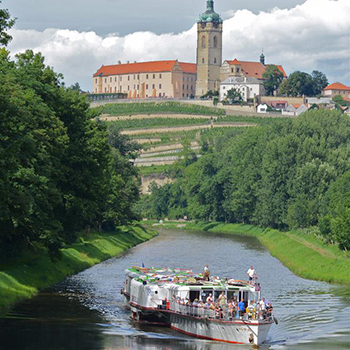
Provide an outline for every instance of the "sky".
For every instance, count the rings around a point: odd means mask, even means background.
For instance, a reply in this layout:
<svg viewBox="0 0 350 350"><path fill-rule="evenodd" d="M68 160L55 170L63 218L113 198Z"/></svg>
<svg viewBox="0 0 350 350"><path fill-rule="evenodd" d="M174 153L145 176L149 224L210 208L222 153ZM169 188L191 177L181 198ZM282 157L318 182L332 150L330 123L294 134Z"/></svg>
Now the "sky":
<svg viewBox="0 0 350 350"><path fill-rule="evenodd" d="M78 81L84 90L92 90L92 75L101 65L114 64L118 62L170 59L177 59L188 62L195 62L196 54L196 22L199 14L205 11L206 0L179 0L175 1L157 0L11 0L4 0L2 6L9 9L12 16L17 17L16 26L10 31L14 39L9 46L12 55L30 48L37 52L42 52L48 65L53 66L56 71L64 74L67 86ZM263 48L267 63L282 64L288 75L297 70L311 73L313 69L326 73L330 82L338 81L350 86L350 0L215 0L215 9L224 18L223 59L233 59L258 61Z"/></svg>

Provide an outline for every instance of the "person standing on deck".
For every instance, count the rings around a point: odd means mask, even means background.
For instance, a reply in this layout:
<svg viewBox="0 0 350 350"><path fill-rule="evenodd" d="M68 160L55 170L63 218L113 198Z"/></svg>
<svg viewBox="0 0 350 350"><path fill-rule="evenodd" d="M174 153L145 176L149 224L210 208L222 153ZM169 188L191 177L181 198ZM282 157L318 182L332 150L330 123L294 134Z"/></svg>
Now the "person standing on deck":
<svg viewBox="0 0 350 350"><path fill-rule="evenodd" d="M209 281L210 275L210 271L207 263L204 268L203 273L204 280Z"/></svg>
<svg viewBox="0 0 350 350"><path fill-rule="evenodd" d="M251 265L247 272L247 274L249 278L249 282L254 281L252 280L256 279L256 272L253 267L252 265Z"/></svg>

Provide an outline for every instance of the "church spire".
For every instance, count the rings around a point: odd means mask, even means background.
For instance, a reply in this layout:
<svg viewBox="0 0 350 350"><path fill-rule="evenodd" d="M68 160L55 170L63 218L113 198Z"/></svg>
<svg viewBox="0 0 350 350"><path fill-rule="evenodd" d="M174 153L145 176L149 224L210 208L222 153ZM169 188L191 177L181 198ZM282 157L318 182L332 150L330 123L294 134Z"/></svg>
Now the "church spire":
<svg viewBox="0 0 350 350"><path fill-rule="evenodd" d="M207 0L207 11L214 11L214 0Z"/></svg>

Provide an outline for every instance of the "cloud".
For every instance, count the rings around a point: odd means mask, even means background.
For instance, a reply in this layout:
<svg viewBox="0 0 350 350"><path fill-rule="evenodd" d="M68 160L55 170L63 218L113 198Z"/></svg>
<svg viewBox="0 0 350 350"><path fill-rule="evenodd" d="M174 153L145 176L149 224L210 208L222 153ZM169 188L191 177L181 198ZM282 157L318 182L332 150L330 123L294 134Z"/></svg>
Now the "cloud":
<svg viewBox="0 0 350 350"><path fill-rule="evenodd" d="M321 70L328 75L330 82L339 81L349 85L350 81L350 8L347 0L307 0L306 2L291 9L280 9L276 8L269 12L261 12L257 14L247 10L240 10L230 14L230 18L224 21L223 59L258 60L263 48L267 63L282 64L288 73L298 70L310 72L315 69ZM101 65L114 64L118 61L140 61L170 59L177 59L184 61L195 62L196 54L196 24L190 30L176 34L170 33L158 35L151 32L137 32L124 36L113 34L103 37L99 36L94 32L82 32L60 29L47 29L43 31L13 29L11 33L14 39L9 48L13 54L30 48L37 52L41 51L46 58L46 63L54 67L56 71L64 73L68 85L78 81L85 90L91 89L92 75Z"/></svg>

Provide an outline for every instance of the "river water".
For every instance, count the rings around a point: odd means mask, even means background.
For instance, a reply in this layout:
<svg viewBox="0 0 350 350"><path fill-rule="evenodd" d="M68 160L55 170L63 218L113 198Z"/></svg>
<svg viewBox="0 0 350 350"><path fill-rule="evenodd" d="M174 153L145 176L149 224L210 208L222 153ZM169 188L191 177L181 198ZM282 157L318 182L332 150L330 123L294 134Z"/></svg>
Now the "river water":
<svg viewBox="0 0 350 350"><path fill-rule="evenodd" d="M306 280L296 276L286 268L276 259L253 237L162 229L159 236L128 251L118 257L104 262L67 279L58 285L32 299L19 304L0 320L0 350L84 350L140 349L151 350L159 349L194 350L246 350L252 348L247 345L233 345L190 338L167 328L140 326L129 319L129 313L123 306L123 301L120 291L124 278L124 270L134 265L157 266L191 268L199 273L208 262L212 274L239 279L246 279L246 271L251 264L255 267L264 296L273 303L276 316L280 324L272 326L264 349L350 349L350 304L349 291L325 283Z"/></svg>

